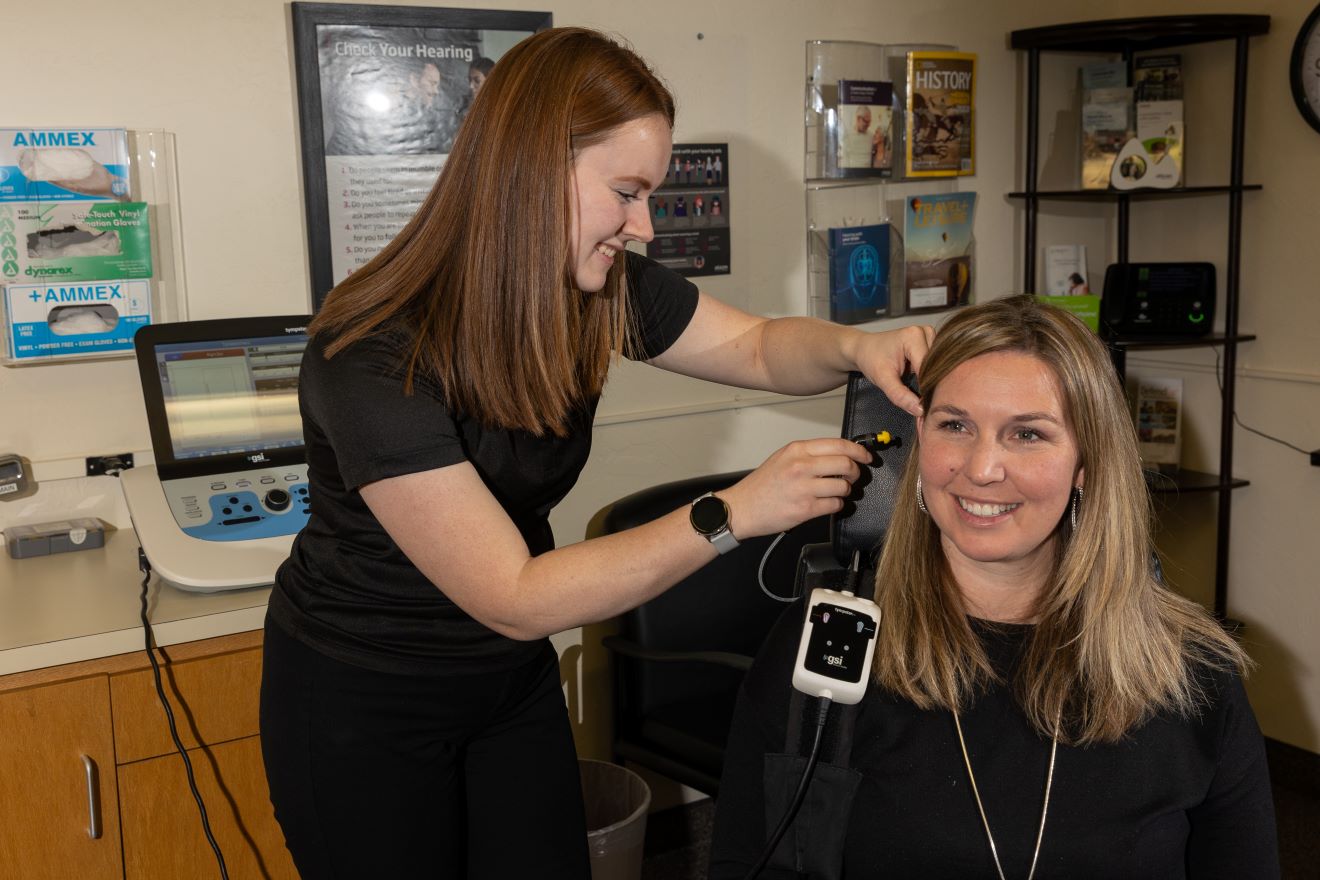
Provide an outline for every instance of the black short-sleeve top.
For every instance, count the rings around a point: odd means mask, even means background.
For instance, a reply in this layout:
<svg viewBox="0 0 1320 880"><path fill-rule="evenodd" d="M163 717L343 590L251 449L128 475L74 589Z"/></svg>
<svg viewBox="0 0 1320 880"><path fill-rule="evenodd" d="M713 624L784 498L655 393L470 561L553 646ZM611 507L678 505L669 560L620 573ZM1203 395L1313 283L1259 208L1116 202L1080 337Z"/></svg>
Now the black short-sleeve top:
<svg viewBox="0 0 1320 880"><path fill-rule="evenodd" d="M554 548L548 513L573 487L589 455L596 399L589 401L574 415L566 438L488 427L447 405L437 383L416 375L411 396L406 394L398 340L381 333L326 359L321 339L313 339L305 353L300 372L299 397L308 461L311 516L277 574L268 614L285 631L328 656L360 667L402 674L456 674L512 668L535 657L541 642L520 642L504 637L471 618L444 594L444 583L432 583L404 555L361 499L360 486L379 480L469 461L523 535L533 556ZM645 360L661 354L680 336L695 312L699 294L693 283L652 261L627 252L628 303L640 350L632 355Z"/></svg>

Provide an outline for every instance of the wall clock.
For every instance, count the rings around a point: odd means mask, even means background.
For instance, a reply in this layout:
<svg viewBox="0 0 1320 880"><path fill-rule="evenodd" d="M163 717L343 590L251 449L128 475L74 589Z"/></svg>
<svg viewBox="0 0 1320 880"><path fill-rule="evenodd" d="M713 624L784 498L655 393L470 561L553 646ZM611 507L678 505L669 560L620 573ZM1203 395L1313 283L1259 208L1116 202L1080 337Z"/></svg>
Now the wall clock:
<svg viewBox="0 0 1320 880"><path fill-rule="evenodd" d="M1302 116L1315 130L1320 131L1320 5L1310 13L1301 27L1294 46L1290 64L1290 78L1293 95Z"/></svg>

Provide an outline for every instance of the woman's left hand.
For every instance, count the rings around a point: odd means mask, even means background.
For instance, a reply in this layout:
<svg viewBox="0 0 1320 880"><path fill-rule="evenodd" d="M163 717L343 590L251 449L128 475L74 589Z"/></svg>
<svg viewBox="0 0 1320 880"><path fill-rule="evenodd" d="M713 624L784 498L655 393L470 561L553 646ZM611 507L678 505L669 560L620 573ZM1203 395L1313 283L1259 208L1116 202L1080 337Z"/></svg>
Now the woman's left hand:
<svg viewBox="0 0 1320 880"><path fill-rule="evenodd" d="M921 365L935 335L934 327L927 325L914 325L899 329L876 333L867 333L856 344L855 357L856 367L894 403L914 416L922 415L919 398L903 384L902 377L909 372L920 373Z"/></svg>

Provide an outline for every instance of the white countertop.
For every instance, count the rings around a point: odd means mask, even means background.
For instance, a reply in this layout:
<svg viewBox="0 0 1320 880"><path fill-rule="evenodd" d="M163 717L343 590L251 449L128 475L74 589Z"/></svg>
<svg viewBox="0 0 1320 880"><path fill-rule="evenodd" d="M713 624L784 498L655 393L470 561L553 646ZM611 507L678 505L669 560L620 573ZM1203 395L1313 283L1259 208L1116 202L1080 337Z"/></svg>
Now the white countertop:
<svg viewBox="0 0 1320 880"><path fill-rule="evenodd" d="M134 532L126 529L108 533L104 548L16 560L0 550L0 675L142 650L146 647L140 619L141 574L137 566L137 541ZM158 645L164 646L258 629L263 625L270 586L215 593L189 593L164 584L153 575L148 590L148 613Z"/></svg>

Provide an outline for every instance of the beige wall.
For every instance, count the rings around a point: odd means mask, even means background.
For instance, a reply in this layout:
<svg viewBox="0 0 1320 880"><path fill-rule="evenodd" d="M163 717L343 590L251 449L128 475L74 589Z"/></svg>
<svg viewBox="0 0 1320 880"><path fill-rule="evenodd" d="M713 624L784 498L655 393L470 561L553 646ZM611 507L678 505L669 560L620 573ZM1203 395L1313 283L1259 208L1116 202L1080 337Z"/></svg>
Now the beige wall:
<svg viewBox="0 0 1320 880"><path fill-rule="evenodd" d="M34 48L0 55L0 82L7 82L4 125L98 124L164 128L177 134L188 304L192 318L302 311L309 305L288 7L274 0L194 4L144 0L107 4L83 1L14 6L6 16L11 43ZM806 304L801 180L803 45L808 38L951 43L980 54L978 94L978 174L962 184L980 193L977 223L980 297L1001 296L1020 282L1020 212L1002 194L1020 187L1021 59L1006 47L1008 30L1092 17L1094 3L950 0L917 4L789 0L680 0L651 4L564 0L553 8L556 23L592 25L625 34L668 78L681 104L676 140L729 142L734 273L705 283L706 290L747 309L770 314L801 314ZM1243 349L1240 411L1247 422L1307 447L1319 446L1320 297L1312 296L1320 136L1302 124L1287 93L1285 67L1293 37L1311 0L1267 0L1255 10L1275 16L1275 33L1253 42L1247 177L1267 188L1247 198L1242 324L1261 338ZM1320 476L1303 458L1239 431L1239 474L1253 483L1235 496L1231 611L1248 622L1247 637L1261 666L1249 685L1267 735L1320 751L1320 648L1311 631L1320 614L1316 575L1320 544L1304 532ZM577 540L592 512L614 497L663 479L754 465L788 439L837 432L840 399L783 404L625 364L610 381L591 462L579 486L554 515L560 542ZM72 479L83 455L149 448L134 369L129 361L0 370L0 447L33 457L48 487L32 501L0 506L0 524L66 515L72 507L122 519L113 483ZM1144 208L1136 222L1149 243L1133 253L1148 258L1216 258L1225 238L1220 200L1209 198ZM1195 351L1135 364L1142 369L1187 376L1193 432L1188 463L1217 460L1212 359ZM1205 505L1188 498L1164 543L1174 551L1180 585L1197 596L1207 593ZM1062 206L1043 225L1043 240L1092 242L1092 272L1101 267L1112 226L1089 207ZM587 662L579 696L581 740L590 752L601 746L600 669ZM1200 94L1188 109L1192 156L1211 155L1197 135L1222 130L1228 97ZM1237 9L1230 4L1169 0L1158 9L1126 0L1106 8L1112 16ZM1221 82L1227 56L1196 52L1187 76ZM549 8L549 4L500 3L495 8Z"/></svg>

